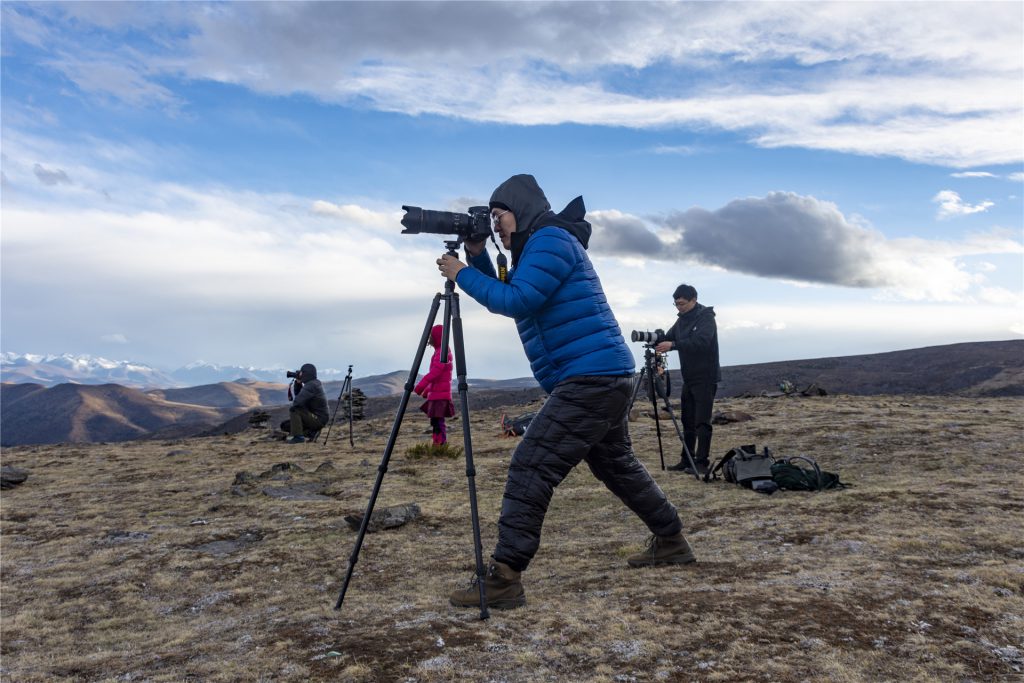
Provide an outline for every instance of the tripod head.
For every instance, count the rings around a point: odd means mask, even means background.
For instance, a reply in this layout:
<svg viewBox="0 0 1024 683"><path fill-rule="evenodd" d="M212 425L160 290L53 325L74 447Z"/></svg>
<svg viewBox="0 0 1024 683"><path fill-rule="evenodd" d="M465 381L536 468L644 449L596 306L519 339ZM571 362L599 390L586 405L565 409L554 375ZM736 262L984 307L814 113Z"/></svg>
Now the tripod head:
<svg viewBox="0 0 1024 683"><path fill-rule="evenodd" d="M458 250L464 241L461 237L455 240L445 240L444 244L447 250L447 254L458 257Z"/></svg>

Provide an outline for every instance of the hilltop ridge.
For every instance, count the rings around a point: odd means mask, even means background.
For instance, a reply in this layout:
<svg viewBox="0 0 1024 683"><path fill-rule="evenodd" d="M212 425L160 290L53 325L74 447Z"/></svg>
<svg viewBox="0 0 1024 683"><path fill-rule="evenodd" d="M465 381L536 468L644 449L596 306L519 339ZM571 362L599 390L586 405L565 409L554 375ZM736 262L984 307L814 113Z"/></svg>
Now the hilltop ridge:
<svg viewBox="0 0 1024 683"><path fill-rule="evenodd" d="M282 419L287 410L287 385L253 380L239 380L179 389L141 391L113 384L97 385L62 384L48 388L36 383L0 385L0 441L3 445L109 441L236 432L247 428L247 413L257 408L269 410L272 421ZM830 393L857 395L904 394L980 397L1024 397L1024 339L995 342L973 342L873 354L731 366L724 367L718 398L777 392L780 381L787 380L800 389L813 383ZM545 394L532 378L492 380L470 378L470 409L523 406L541 399ZM368 417L393 413L409 373L397 371L353 380L353 386L368 396L365 412ZM325 382L325 390L332 404L338 397L342 382ZM670 370L674 394L678 394L679 370ZM669 367L677 359L670 354Z"/></svg>

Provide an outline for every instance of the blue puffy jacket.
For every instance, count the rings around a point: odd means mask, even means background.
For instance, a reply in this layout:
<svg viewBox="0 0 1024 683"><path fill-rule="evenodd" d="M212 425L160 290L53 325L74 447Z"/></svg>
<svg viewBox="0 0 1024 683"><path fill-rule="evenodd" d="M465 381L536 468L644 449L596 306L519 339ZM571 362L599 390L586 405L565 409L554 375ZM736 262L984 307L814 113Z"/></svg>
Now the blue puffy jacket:
<svg viewBox="0 0 1024 683"><path fill-rule="evenodd" d="M550 393L558 383L570 377L587 375L618 376L633 375L634 361L608 303L597 275L579 239L562 227L546 226L532 229L505 284L497 280L487 251L470 261L471 268L462 268L457 277L457 286L492 312L513 317L534 375L545 391Z"/></svg>

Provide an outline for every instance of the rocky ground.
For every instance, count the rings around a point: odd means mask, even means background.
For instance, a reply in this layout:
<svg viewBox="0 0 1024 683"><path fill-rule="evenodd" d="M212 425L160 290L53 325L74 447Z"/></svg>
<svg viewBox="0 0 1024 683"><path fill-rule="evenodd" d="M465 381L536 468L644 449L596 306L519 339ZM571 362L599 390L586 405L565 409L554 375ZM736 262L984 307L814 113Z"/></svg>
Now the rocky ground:
<svg viewBox="0 0 1024 683"><path fill-rule="evenodd" d="M854 486L838 491L765 495L660 470L654 421L642 415L631 426L637 453L679 508L700 562L690 567L630 570L624 558L644 546L647 530L581 466L556 490L539 555L524 576L528 606L481 621L479 611L450 608L446 595L469 580L475 563L464 460L414 457L409 448L428 439L423 415L410 410L397 441L376 506L413 511L410 522L366 535L342 610L333 610L356 534L344 518L364 512L392 424L391 415L356 424L353 448L345 436L324 444L286 445L262 430L187 440L6 448L2 462L28 475L0 496L0 680L7 681L758 681L1019 681L1024 671L1024 404L1021 399L894 396L729 399L717 409L746 412L755 419L716 427L715 453L743 444L767 445L780 455L807 454ZM501 412L523 412L532 406L475 409L471 428L484 552L493 548L505 472L518 439L501 437L497 427ZM669 424L663 423L667 462L676 460L678 447ZM452 441L461 445L460 420L454 420Z"/></svg>

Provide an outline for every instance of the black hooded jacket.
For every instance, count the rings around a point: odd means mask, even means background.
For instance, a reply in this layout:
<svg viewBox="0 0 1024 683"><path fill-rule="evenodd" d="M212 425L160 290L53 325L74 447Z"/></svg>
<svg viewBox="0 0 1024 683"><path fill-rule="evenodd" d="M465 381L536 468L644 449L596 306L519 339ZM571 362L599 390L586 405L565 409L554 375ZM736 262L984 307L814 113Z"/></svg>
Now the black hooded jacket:
<svg viewBox="0 0 1024 683"><path fill-rule="evenodd" d="M717 327L713 308L698 304L690 311L679 315L677 320L664 336L673 343L673 347L678 351L683 382L712 382L717 383L721 381Z"/></svg>
<svg viewBox="0 0 1024 683"><path fill-rule="evenodd" d="M317 372L315 366L311 364L304 364L300 369L302 383L301 388L293 401L291 409L296 410L302 408L309 410L319 420L322 425L326 425L329 419L329 406L325 391L321 382L317 378Z"/></svg>
<svg viewBox="0 0 1024 683"><path fill-rule="evenodd" d="M586 250L592 231L590 223L584 219L586 211L582 196L575 197L560 213L552 213L549 201L533 176L528 174L520 174L511 177L496 188L492 194L489 205L492 209L497 208L511 211L516 218L516 231L511 236L512 265L516 265L524 247L531 234L540 227L553 226L563 228L577 239Z"/></svg>

